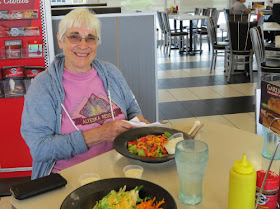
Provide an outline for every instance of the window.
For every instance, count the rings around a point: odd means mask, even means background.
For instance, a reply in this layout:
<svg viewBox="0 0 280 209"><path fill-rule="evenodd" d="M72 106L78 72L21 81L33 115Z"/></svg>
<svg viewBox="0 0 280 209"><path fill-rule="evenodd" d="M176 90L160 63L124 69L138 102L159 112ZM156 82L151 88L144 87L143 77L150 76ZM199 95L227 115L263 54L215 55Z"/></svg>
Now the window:
<svg viewBox="0 0 280 209"><path fill-rule="evenodd" d="M229 6L228 0L194 0L196 1L190 0L99 0L99 3L107 3L109 7L110 6L122 6L122 10L125 12L126 11L137 11L135 10L142 11L165 11L165 8L171 8L169 7L178 5L179 9L179 11L183 11L192 12L196 7L201 8L216 8L220 10L230 7Z"/></svg>

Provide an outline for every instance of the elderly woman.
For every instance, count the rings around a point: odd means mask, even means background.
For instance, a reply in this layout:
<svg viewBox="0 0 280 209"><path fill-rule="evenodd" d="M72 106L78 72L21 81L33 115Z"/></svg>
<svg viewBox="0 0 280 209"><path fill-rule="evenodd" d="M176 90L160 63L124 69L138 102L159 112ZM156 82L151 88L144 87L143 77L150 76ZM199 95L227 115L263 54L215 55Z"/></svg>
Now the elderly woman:
<svg viewBox="0 0 280 209"><path fill-rule="evenodd" d="M233 14L247 14L251 13L251 9L248 9L244 3L247 1L245 0L236 0L238 1L234 2L231 9Z"/></svg>
<svg viewBox="0 0 280 209"><path fill-rule="evenodd" d="M63 49L63 54L57 55L48 69L37 76L32 83L26 95L24 108L22 116L21 134L29 147L33 160L32 175L32 179L38 178L47 175L51 172L56 172L113 149L113 142L117 135L125 131L135 127L122 120L129 120L136 116L141 122L147 122L141 114L141 111L135 98L128 85L118 69L111 64L95 59L97 52L97 47L101 40L100 33L100 21L91 13L86 9L76 9L67 14L60 22L57 37L60 49Z"/></svg>

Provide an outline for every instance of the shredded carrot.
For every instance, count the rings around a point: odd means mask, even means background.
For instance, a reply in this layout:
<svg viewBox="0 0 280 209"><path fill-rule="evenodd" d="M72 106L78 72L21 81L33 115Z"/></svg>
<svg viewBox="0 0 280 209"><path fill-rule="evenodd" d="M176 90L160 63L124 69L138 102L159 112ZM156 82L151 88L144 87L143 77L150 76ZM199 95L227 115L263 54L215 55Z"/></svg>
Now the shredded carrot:
<svg viewBox="0 0 280 209"><path fill-rule="evenodd" d="M128 142L128 145L136 145L136 149L140 150L140 149L144 151L145 152L147 157L157 157L168 156L168 154L165 148L164 149L164 145L168 143L168 139L164 136L166 135L148 135L144 137L142 137L140 138L135 141L131 142Z"/></svg>
<svg viewBox="0 0 280 209"><path fill-rule="evenodd" d="M162 205L164 203L164 199L163 198L160 202L156 203L155 200L156 199L154 196L153 200L145 201L141 202L141 204L137 205L136 209L162 209L164 208L159 208L161 204Z"/></svg>

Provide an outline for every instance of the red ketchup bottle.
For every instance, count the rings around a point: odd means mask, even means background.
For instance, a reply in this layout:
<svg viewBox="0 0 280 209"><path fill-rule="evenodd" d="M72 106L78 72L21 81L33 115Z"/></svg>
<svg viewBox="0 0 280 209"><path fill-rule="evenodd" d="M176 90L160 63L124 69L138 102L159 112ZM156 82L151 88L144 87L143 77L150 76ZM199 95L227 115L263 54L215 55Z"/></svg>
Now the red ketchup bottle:
<svg viewBox="0 0 280 209"><path fill-rule="evenodd" d="M257 22L258 20L259 22L260 18L261 15L259 11L257 14Z"/></svg>
<svg viewBox="0 0 280 209"><path fill-rule="evenodd" d="M261 197L259 201L257 209L276 209L278 196L279 184L279 176L275 173L273 171L269 171L269 173L266 180L265 185L264 185ZM261 171L257 171L257 177L256 190L257 194L259 192L262 185L262 183L266 174L266 170L259 170Z"/></svg>

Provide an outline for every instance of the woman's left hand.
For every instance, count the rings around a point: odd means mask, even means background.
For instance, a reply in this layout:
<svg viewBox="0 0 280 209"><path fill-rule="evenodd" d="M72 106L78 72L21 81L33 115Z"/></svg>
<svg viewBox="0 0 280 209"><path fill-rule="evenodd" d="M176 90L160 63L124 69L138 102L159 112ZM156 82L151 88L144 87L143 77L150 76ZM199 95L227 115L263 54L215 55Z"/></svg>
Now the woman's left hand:
<svg viewBox="0 0 280 209"><path fill-rule="evenodd" d="M116 120L103 124L102 126L85 131L82 132L83 136L84 139L87 146L90 147L95 144L101 142L113 142L118 135L130 129L134 128L134 126L124 121L120 120Z"/></svg>

